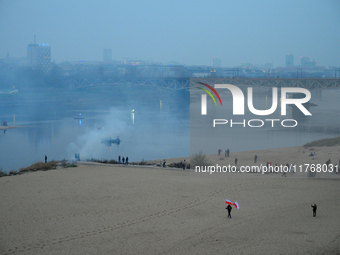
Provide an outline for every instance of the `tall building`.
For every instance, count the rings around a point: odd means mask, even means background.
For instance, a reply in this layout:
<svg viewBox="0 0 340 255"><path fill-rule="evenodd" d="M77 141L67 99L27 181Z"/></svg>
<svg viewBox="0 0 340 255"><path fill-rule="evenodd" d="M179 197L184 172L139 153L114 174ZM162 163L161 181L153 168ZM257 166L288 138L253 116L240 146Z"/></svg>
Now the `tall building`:
<svg viewBox="0 0 340 255"><path fill-rule="evenodd" d="M294 55L292 54L286 54L286 67L293 67L294 65Z"/></svg>
<svg viewBox="0 0 340 255"><path fill-rule="evenodd" d="M38 69L44 72L47 72L51 70L51 48L48 44L38 43L38 45L35 41L35 36L34 38L34 42L33 44L29 44L27 48L27 61L28 65Z"/></svg>
<svg viewBox="0 0 340 255"><path fill-rule="evenodd" d="M108 61L112 61L112 50L110 49L104 49L103 54L103 61L108 62Z"/></svg>
<svg viewBox="0 0 340 255"><path fill-rule="evenodd" d="M313 60L312 62L309 57L301 57L301 66L304 67L310 67L308 68L314 67L316 66L316 62Z"/></svg>
<svg viewBox="0 0 340 255"><path fill-rule="evenodd" d="M221 60L216 57L214 57L213 60L213 66L216 67L221 67Z"/></svg>

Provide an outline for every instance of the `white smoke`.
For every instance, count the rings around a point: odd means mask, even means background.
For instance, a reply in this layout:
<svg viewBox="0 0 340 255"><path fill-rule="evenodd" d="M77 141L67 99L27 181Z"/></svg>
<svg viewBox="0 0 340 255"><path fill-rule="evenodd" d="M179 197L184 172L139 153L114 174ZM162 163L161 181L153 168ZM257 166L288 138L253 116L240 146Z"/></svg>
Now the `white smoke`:
<svg viewBox="0 0 340 255"><path fill-rule="evenodd" d="M76 141L69 144L67 151L70 160L75 158L75 153L79 153L81 160L90 159L92 158L97 159L105 158L106 159L114 157L110 155L110 148L101 142L102 140L108 138L116 139L116 138L128 133L129 129L124 119L124 113L114 108L111 108L109 114L104 119L104 120L98 123L90 129L84 134L78 137Z"/></svg>

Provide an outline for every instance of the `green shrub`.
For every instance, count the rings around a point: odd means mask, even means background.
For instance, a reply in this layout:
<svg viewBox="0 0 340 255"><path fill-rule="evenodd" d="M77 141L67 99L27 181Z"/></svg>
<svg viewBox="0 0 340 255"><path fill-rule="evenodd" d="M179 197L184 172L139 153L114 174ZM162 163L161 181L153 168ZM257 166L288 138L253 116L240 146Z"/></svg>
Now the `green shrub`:
<svg viewBox="0 0 340 255"><path fill-rule="evenodd" d="M340 136L339 137L324 139L322 139L314 141L305 144L302 146L308 148L306 147L319 146L331 146L340 145Z"/></svg>
<svg viewBox="0 0 340 255"><path fill-rule="evenodd" d="M9 175L17 175L19 173L17 171L13 170L12 169L9 173Z"/></svg>
<svg viewBox="0 0 340 255"><path fill-rule="evenodd" d="M37 171L41 170L46 171L46 170L55 169L57 167L57 163L55 161L51 161L47 163L39 162L37 162L28 167L19 169L19 173L22 173L32 171Z"/></svg>
<svg viewBox="0 0 340 255"><path fill-rule="evenodd" d="M68 161L65 159L61 161L60 164L63 168L66 168L68 165Z"/></svg>
<svg viewBox="0 0 340 255"><path fill-rule="evenodd" d="M169 167L178 168L183 168L183 163L181 162L175 162L171 163L168 165Z"/></svg>
<svg viewBox="0 0 340 255"><path fill-rule="evenodd" d="M199 153L194 155L195 156L191 156L190 161L190 165L193 170L196 166L210 166L211 164L207 158L206 155L203 154L201 150Z"/></svg>
<svg viewBox="0 0 340 255"><path fill-rule="evenodd" d="M67 167L77 167L78 166L77 163L73 162L72 163L67 165Z"/></svg>
<svg viewBox="0 0 340 255"><path fill-rule="evenodd" d="M0 168L0 177L7 176L8 176L8 174L2 170L4 169L2 168Z"/></svg>
<svg viewBox="0 0 340 255"><path fill-rule="evenodd" d="M139 164L140 165L147 165L146 161L143 159L142 160Z"/></svg>
<svg viewBox="0 0 340 255"><path fill-rule="evenodd" d="M103 159L98 160L100 159L94 159L92 157L90 161L99 163L108 164L119 164L116 160L110 159L112 160Z"/></svg>

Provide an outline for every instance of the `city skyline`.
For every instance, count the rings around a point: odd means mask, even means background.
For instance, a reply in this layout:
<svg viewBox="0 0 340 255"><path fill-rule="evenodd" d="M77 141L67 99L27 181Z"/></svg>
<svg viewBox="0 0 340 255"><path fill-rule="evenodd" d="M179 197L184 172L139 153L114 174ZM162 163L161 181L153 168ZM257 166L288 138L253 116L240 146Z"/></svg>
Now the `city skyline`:
<svg viewBox="0 0 340 255"><path fill-rule="evenodd" d="M112 60L122 61L126 58L165 63L174 61L184 65L211 65L214 57L220 59L222 67L239 66L245 63L260 65L271 63L275 66L285 66L285 55L291 51L295 56L295 66L299 65L298 57L308 57L315 60L318 66L340 66L340 50L337 46L340 36L338 24L340 23L340 1L288 1L277 3L266 0L251 2L216 1L212 4L189 1L173 1L169 3L161 3L157 1L140 2L131 0L118 3L109 1L96 2L92 1L72 1L72 8L66 0L55 3L38 0L34 2L15 2L14 1L0 1L0 27L2 31L0 35L0 58L5 58L8 52L12 58L26 57L26 46L33 42L33 36L37 35L37 42L48 43L52 47L51 60L60 63L64 61L101 61L103 57L103 49L112 49Z"/></svg>
<svg viewBox="0 0 340 255"><path fill-rule="evenodd" d="M249 67L266 68L266 69L275 67L279 68L286 67L290 68L297 67L308 67L306 68L322 67L317 65L317 63L314 58L303 56L300 57L300 65L296 59L294 63L294 53L290 53L285 55L285 65L279 66L274 66L273 63L261 63L257 64L247 63L240 63L239 67ZM171 65L190 66L185 63L180 63L176 61L168 61L164 63L158 62L152 62L134 58L125 58L121 60L112 59L112 49L106 48L103 51L102 60L66 60L55 64L61 64L67 62L102 62L109 63L111 62L129 64L127 63L142 64L150 64ZM27 54L25 57L13 58L21 61L21 66L25 58L28 66L35 66L32 63L31 46L35 45L37 49L42 48L48 47L49 50L48 57L51 62L51 46L47 43L36 43L36 37L34 34L34 43L31 43L26 46L27 50ZM218 68L226 68L226 66L222 66L222 60L214 56L211 63L207 65L200 65L203 66L210 66ZM13 59L7 51L5 59L0 57L0 61L8 59L8 58ZM331 67L333 66L321 66L323 67ZM199 65L191 65L194 66L201 66ZM232 66L237 67L239 66Z"/></svg>

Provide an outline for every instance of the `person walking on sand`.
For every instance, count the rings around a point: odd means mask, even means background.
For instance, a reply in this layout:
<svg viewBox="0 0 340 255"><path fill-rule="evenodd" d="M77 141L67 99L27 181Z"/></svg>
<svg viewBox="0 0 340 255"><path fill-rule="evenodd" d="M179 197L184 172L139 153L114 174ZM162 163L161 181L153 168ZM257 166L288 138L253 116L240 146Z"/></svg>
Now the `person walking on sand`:
<svg viewBox="0 0 340 255"><path fill-rule="evenodd" d="M184 171L186 167L186 163L185 158L182 163L183 169Z"/></svg>
<svg viewBox="0 0 340 255"><path fill-rule="evenodd" d="M47 155L45 155L45 163L47 163Z"/></svg>
<svg viewBox="0 0 340 255"><path fill-rule="evenodd" d="M316 216L317 205L315 204L313 205L312 203L311 207L313 208L313 217L317 217Z"/></svg>
<svg viewBox="0 0 340 255"><path fill-rule="evenodd" d="M130 158L126 157L126 161L125 159L126 165L128 165L128 159Z"/></svg>
<svg viewBox="0 0 340 255"><path fill-rule="evenodd" d="M227 151L227 157L229 157L230 150L228 148Z"/></svg>
<svg viewBox="0 0 340 255"><path fill-rule="evenodd" d="M235 158L235 165L237 165L238 160L239 159Z"/></svg>
<svg viewBox="0 0 340 255"><path fill-rule="evenodd" d="M164 158L164 160L162 166L165 167L166 162Z"/></svg>
<svg viewBox="0 0 340 255"><path fill-rule="evenodd" d="M121 156L119 154L118 161L120 164L121 162Z"/></svg>
<svg viewBox="0 0 340 255"><path fill-rule="evenodd" d="M254 163L257 163L257 158L258 158L256 154L254 158Z"/></svg>
<svg viewBox="0 0 340 255"><path fill-rule="evenodd" d="M326 161L327 169L328 171L328 167L331 163L331 160L330 159Z"/></svg>
<svg viewBox="0 0 340 255"><path fill-rule="evenodd" d="M122 159L122 163L124 164L125 160L124 156Z"/></svg>
<svg viewBox="0 0 340 255"><path fill-rule="evenodd" d="M231 205L229 205L225 208L228 210L228 216L226 217L231 218L231 212L232 208Z"/></svg>

